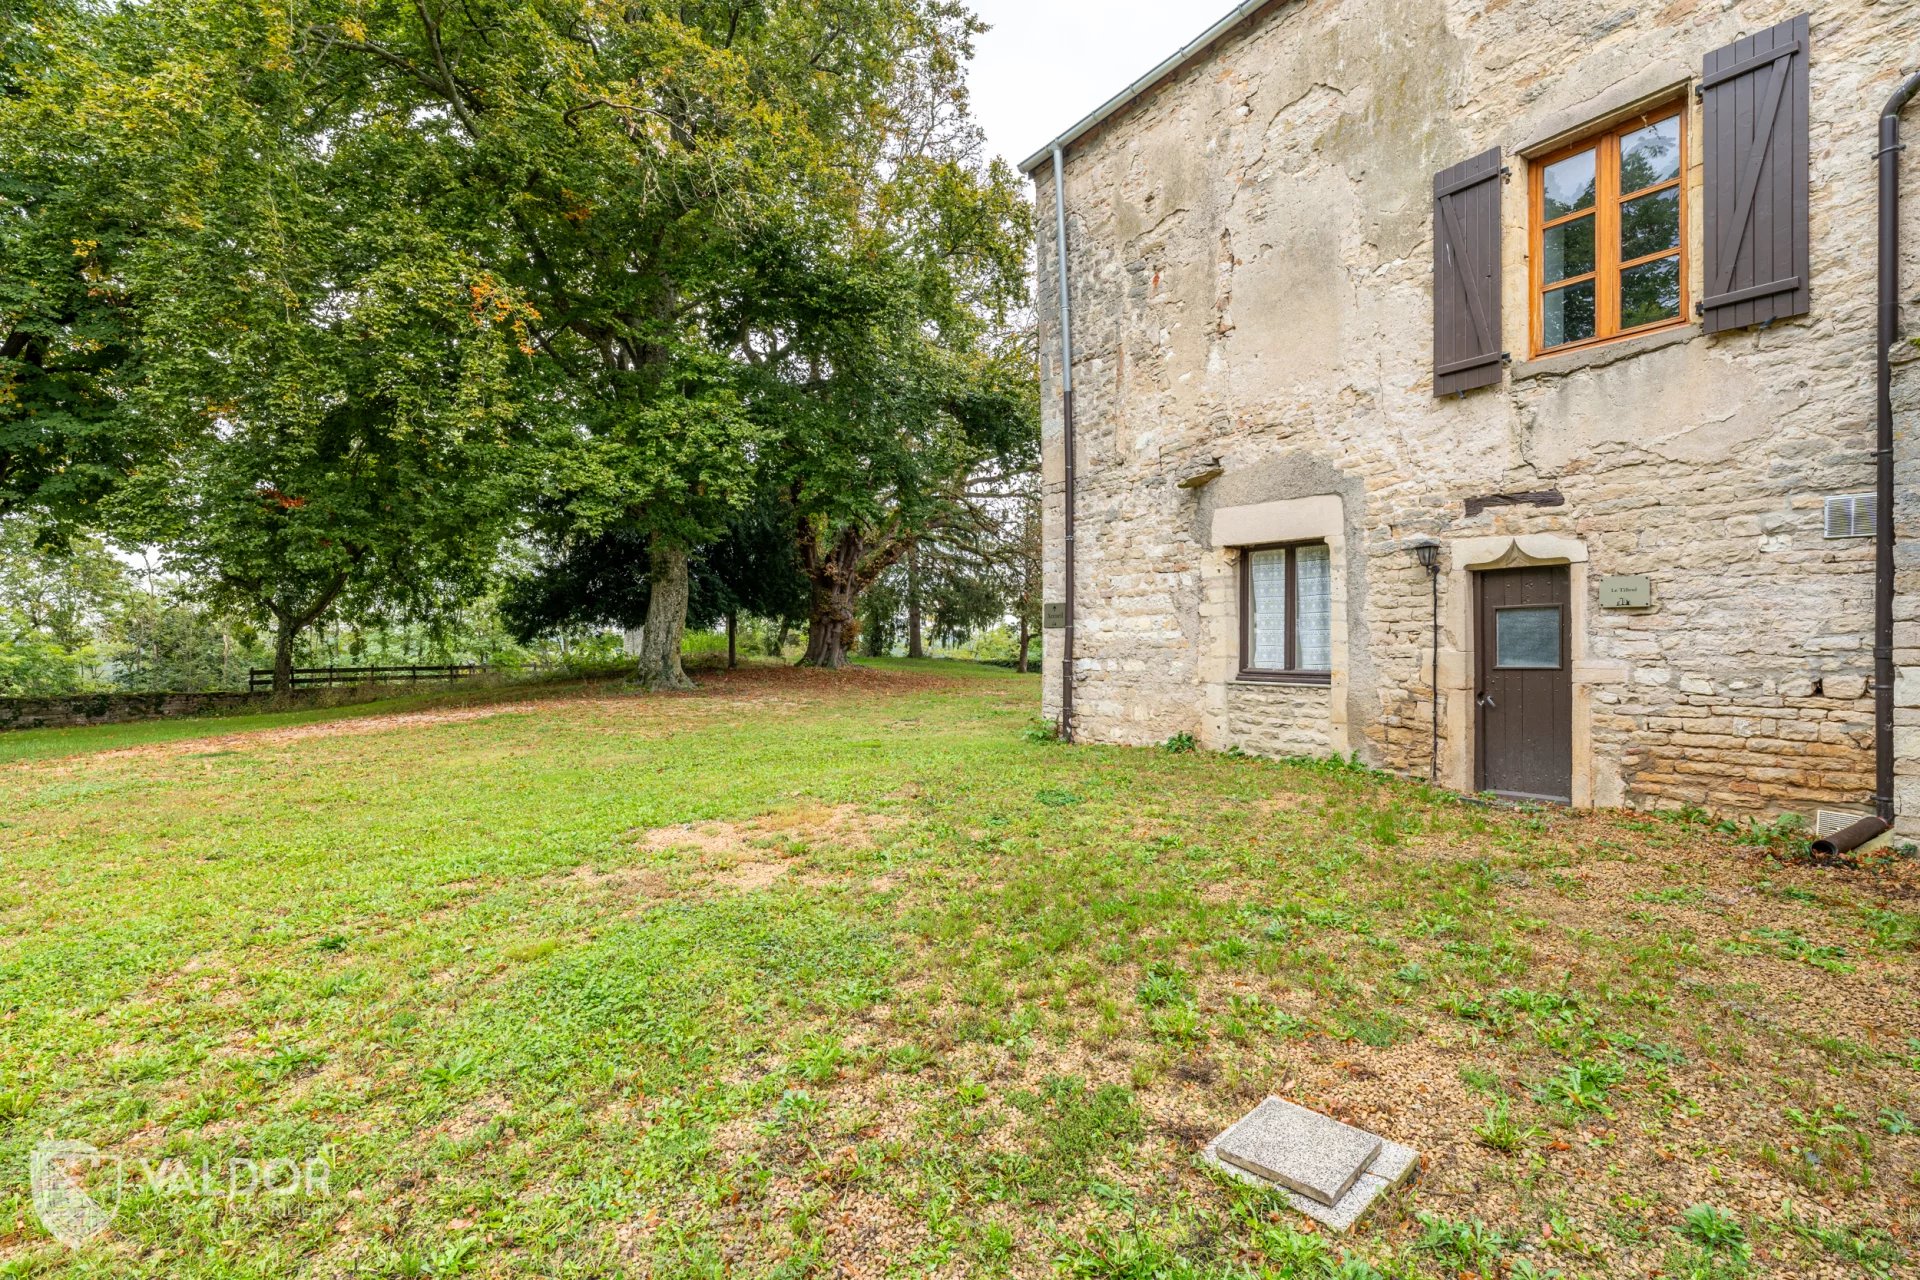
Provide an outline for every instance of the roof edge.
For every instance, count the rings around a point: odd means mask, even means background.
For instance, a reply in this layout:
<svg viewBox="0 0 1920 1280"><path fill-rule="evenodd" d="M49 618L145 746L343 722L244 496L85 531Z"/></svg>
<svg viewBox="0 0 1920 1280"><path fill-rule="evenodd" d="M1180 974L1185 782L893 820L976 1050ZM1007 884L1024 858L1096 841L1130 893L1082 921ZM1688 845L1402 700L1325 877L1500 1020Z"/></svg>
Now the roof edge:
<svg viewBox="0 0 1920 1280"><path fill-rule="evenodd" d="M1020 172L1029 176L1052 156L1055 149L1065 149L1126 108L1193 57L1203 52L1242 23L1283 0L1244 0L1230 12L1199 35L1019 165Z"/></svg>

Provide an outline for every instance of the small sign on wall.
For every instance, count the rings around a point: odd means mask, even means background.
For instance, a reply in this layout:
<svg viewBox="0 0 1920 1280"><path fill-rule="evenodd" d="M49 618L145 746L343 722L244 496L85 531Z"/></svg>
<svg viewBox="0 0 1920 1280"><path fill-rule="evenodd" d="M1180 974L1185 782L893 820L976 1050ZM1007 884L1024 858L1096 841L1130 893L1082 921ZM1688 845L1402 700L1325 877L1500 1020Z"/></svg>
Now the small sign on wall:
<svg viewBox="0 0 1920 1280"><path fill-rule="evenodd" d="M1603 578L1599 584L1600 606L1604 609L1638 609L1652 607L1651 579L1645 575L1622 575Z"/></svg>
<svg viewBox="0 0 1920 1280"><path fill-rule="evenodd" d="M1058 629L1066 627L1066 605L1064 601L1049 601L1043 603L1042 614L1042 629Z"/></svg>

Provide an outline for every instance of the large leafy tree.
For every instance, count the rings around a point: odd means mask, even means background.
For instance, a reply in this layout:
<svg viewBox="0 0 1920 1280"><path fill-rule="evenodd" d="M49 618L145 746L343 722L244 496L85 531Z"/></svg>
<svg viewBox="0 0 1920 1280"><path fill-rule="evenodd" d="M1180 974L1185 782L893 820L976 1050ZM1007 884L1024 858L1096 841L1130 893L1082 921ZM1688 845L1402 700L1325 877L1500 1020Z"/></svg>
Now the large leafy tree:
<svg viewBox="0 0 1920 1280"><path fill-rule="evenodd" d="M40 0L0 16L0 515L25 512L43 527L90 522L101 499L159 443L117 416L120 395L137 368L137 345L129 307L127 266L144 230L137 213L115 195L127 182L129 166L73 122L88 102L84 60L66 50L85 43L93 18L77 0Z"/></svg>
<svg viewBox="0 0 1920 1280"><path fill-rule="evenodd" d="M740 362L707 324L720 301L734 291L744 250L781 223L846 220L888 90L904 66L930 58L951 33L950 0L542 0L312 0L298 9L293 55L341 104L337 117L355 132L385 120L411 151L384 171L398 198L430 212L543 315L533 334L550 437L554 490L573 493L572 518L583 537L617 529L645 534L650 584L642 676L664 686L686 682L677 657L689 591L689 552L716 537L755 490L759 460L780 423L748 412Z"/></svg>
<svg viewBox="0 0 1920 1280"><path fill-rule="evenodd" d="M166 546L174 562L216 598L272 624L277 688L288 688L293 651L303 631L344 610L363 617L448 607L481 576L511 505L516 413L507 391L532 359L531 309L424 211L395 200L384 169L410 157L406 127L349 127L340 99L301 68L283 7L265 0L158 0L101 11L17 88L26 101L43 105L41 152L95 152L114 178L99 187L97 217L130 229L113 267L84 292L112 301L140 354L136 377L120 364L109 419L113 434L162 444L124 469L105 515L125 535Z"/></svg>
<svg viewBox="0 0 1920 1280"><path fill-rule="evenodd" d="M928 534L966 517L975 479L1030 463L1038 442L1031 353L1009 330L1009 315L1024 302L1029 209L1005 164L981 162L980 135L969 119L962 70L980 25L951 6L937 16L943 39L896 69L851 175L854 197L823 216L788 219L769 226L741 262L734 294L713 314L717 333L733 335L737 352L755 370L755 410L783 426L763 454L788 496L801 561L810 583L808 665L844 666L861 594Z"/></svg>

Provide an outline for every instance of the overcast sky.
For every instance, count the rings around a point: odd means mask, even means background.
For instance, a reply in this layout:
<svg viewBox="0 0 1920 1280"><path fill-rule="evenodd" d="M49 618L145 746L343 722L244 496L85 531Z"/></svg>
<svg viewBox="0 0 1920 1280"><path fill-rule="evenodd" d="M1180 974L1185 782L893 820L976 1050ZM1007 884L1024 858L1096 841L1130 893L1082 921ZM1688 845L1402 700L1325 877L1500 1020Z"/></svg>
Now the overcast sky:
<svg viewBox="0 0 1920 1280"><path fill-rule="evenodd" d="M971 8L994 29L979 39L971 79L974 110L991 147L1015 166L1204 30L1232 7L1231 0L971 0Z"/></svg>

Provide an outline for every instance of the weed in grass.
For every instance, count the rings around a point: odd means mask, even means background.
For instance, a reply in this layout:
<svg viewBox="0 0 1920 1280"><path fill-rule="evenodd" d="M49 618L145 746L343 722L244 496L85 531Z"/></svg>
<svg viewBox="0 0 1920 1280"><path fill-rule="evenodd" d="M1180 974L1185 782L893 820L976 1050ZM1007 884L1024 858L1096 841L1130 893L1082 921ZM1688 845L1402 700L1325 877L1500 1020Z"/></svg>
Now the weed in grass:
<svg viewBox="0 0 1920 1280"><path fill-rule="evenodd" d="M1881 1055L1869 1046L1841 1037L1822 1035L1811 1038L1811 1043L1828 1057L1838 1061L1861 1063L1876 1061Z"/></svg>
<svg viewBox="0 0 1920 1280"><path fill-rule="evenodd" d="M810 1084L821 1085L829 1083L838 1076L849 1055L837 1037L816 1036L810 1038L798 1053L793 1056L790 1065L790 1072Z"/></svg>
<svg viewBox="0 0 1920 1280"><path fill-rule="evenodd" d="M1879 1119L1883 1131L1893 1136L1903 1136L1920 1132L1920 1128L1904 1110L1888 1106L1881 1109Z"/></svg>
<svg viewBox="0 0 1920 1280"><path fill-rule="evenodd" d="M803 1124L824 1112L827 1102L800 1089L788 1089L783 1091L775 1107L776 1124L780 1127L793 1127Z"/></svg>
<svg viewBox="0 0 1920 1280"><path fill-rule="evenodd" d="M24 1118L32 1109L37 1097L37 1091L19 1087L0 1090L0 1121L12 1121Z"/></svg>
<svg viewBox="0 0 1920 1280"><path fill-rule="evenodd" d="M1072 806L1081 803L1081 797L1075 793L1063 790L1047 788L1035 792L1035 799L1042 805L1054 808Z"/></svg>
<svg viewBox="0 0 1920 1280"><path fill-rule="evenodd" d="M1681 1230L1684 1236L1704 1248L1717 1252L1744 1253L1748 1248L1745 1231L1739 1220L1710 1204L1698 1203L1688 1208L1683 1215Z"/></svg>
<svg viewBox="0 0 1920 1280"><path fill-rule="evenodd" d="M1479 1066L1468 1065L1460 1068L1458 1074L1459 1079L1470 1088L1478 1092L1489 1094L1496 1094L1500 1092L1501 1084L1497 1074Z"/></svg>
<svg viewBox="0 0 1920 1280"><path fill-rule="evenodd" d="M1423 985L1431 981L1431 975L1424 965L1416 961L1404 965L1393 974L1394 979L1410 986Z"/></svg>
<svg viewBox="0 0 1920 1280"><path fill-rule="evenodd" d="M1147 1016L1148 1029L1158 1038L1180 1045L1196 1043L1206 1037L1206 1020L1190 1005L1182 1004L1153 1010Z"/></svg>
<svg viewBox="0 0 1920 1280"><path fill-rule="evenodd" d="M1511 1259L1508 1265L1507 1280L1562 1280L1564 1273L1557 1269L1539 1267L1531 1260L1524 1257Z"/></svg>
<svg viewBox="0 0 1920 1280"><path fill-rule="evenodd" d="M1761 1147L1760 1161L1813 1191L1821 1193L1856 1191L1871 1181L1872 1141L1868 1134L1851 1126L1858 1117L1841 1105L1821 1105L1808 1110L1790 1106L1783 1113L1798 1136L1799 1144L1792 1152L1781 1152L1768 1143Z"/></svg>
<svg viewBox="0 0 1920 1280"><path fill-rule="evenodd" d="M1541 1102L1562 1106L1570 1112L1604 1112L1609 1091L1625 1079L1626 1071L1615 1061L1580 1061L1568 1065L1554 1076L1534 1086L1534 1096Z"/></svg>
<svg viewBox="0 0 1920 1280"><path fill-rule="evenodd" d="M1745 1230L1738 1219L1709 1204L1694 1204L1685 1211L1679 1230L1687 1245L1669 1251L1666 1261L1666 1273L1678 1280L1727 1280L1744 1275L1750 1270L1752 1256Z"/></svg>
<svg viewBox="0 0 1920 1280"><path fill-rule="evenodd" d="M1021 733L1022 739L1028 743L1043 744L1052 744L1062 742L1059 726L1055 722L1044 719L1034 719Z"/></svg>
<svg viewBox="0 0 1920 1280"><path fill-rule="evenodd" d="M262 1080L279 1081L298 1074L324 1061L324 1057L316 1052L288 1045L279 1049L255 1066L256 1073Z"/></svg>
<svg viewBox="0 0 1920 1280"><path fill-rule="evenodd" d="M1508 1154L1522 1150L1531 1142L1542 1136L1544 1132L1538 1125L1525 1124L1513 1118L1509 1099L1502 1098L1486 1111L1484 1123L1474 1126L1474 1132L1479 1142L1493 1150Z"/></svg>
<svg viewBox="0 0 1920 1280"><path fill-rule="evenodd" d="M1096 1227L1084 1240L1067 1245L1055 1260L1059 1273L1080 1280L1223 1280L1234 1273L1203 1266L1188 1260L1156 1236L1136 1228L1112 1233Z"/></svg>
<svg viewBox="0 0 1920 1280"><path fill-rule="evenodd" d="M1138 1002L1145 1008L1156 1009L1186 1003L1192 999L1192 977L1177 966L1167 962L1156 962L1150 966L1137 991Z"/></svg>
<svg viewBox="0 0 1920 1280"><path fill-rule="evenodd" d="M1424 1230L1415 1245L1416 1251L1433 1257L1443 1265L1458 1270L1470 1269L1485 1273L1493 1271L1510 1242L1500 1233L1476 1218L1458 1222L1426 1211L1418 1211L1415 1216Z"/></svg>
<svg viewBox="0 0 1920 1280"><path fill-rule="evenodd" d="M462 1051L426 1067L421 1074L426 1083L444 1089L450 1089L477 1076L479 1069L478 1057L470 1051Z"/></svg>
<svg viewBox="0 0 1920 1280"><path fill-rule="evenodd" d="M1700 903L1705 900L1705 891L1696 886L1674 886L1655 890L1638 891L1632 895L1634 901L1671 905L1688 905Z"/></svg>
<svg viewBox="0 0 1920 1280"><path fill-rule="evenodd" d="M1209 946L1208 950L1213 959L1223 967L1237 966L1252 954L1253 947L1246 939L1236 936L1229 936L1217 940Z"/></svg>
<svg viewBox="0 0 1920 1280"><path fill-rule="evenodd" d="M1257 1220L1252 1223L1253 1247L1275 1266L1279 1275L1294 1276L1322 1276L1331 1273L1336 1263L1333 1251L1322 1237L1295 1229L1286 1221Z"/></svg>
<svg viewBox="0 0 1920 1280"><path fill-rule="evenodd" d="M911 1074L924 1070L933 1065L936 1060L935 1054L930 1050L918 1044L909 1043L896 1046L888 1051L886 1058L888 1065L898 1071Z"/></svg>
<svg viewBox="0 0 1920 1280"><path fill-rule="evenodd" d="M1729 819L1715 825L1720 834L1731 836L1737 844L1783 850L1804 842L1806 822L1804 816L1797 814L1783 814L1769 823L1754 819L1743 820Z"/></svg>
<svg viewBox="0 0 1920 1280"><path fill-rule="evenodd" d="M1184 754L1194 752L1198 746L1192 732L1182 731L1167 739L1162 745L1164 750L1171 754Z"/></svg>
<svg viewBox="0 0 1920 1280"><path fill-rule="evenodd" d="M1867 1224L1849 1226L1829 1225L1803 1218L1790 1200L1783 1205L1781 1222L1796 1237L1837 1257L1853 1263L1869 1275L1884 1277L1893 1275L1896 1267L1904 1266L1908 1259L1893 1236L1883 1227Z"/></svg>
<svg viewBox="0 0 1920 1280"><path fill-rule="evenodd" d="M1849 974L1855 971L1854 966L1846 962L1847 952L1844 947L1836 945L1816 945L1794 930L1761 928L1753 931L1755 937L1765 939L1777 944L1781 954L1834 974Z"/></svg>
<svg viewBox="0 0 1920 1280"><path fill-rule="evenodd" d="M1408 1037L1414 1025L1406 1018L1387 1008L1339 1009L1324 1020L1327 1033L1340 1040L1354 1040L1373 1048L1387 1048Z"/></svg>
<svg viewBox="0 0 1920 1280"><path fill-rule="evenodd" d="M1920 950L1920 915L1887 909L1865 909L1863 913L1863 921L1878 946L1892 950Z"/></svg>

